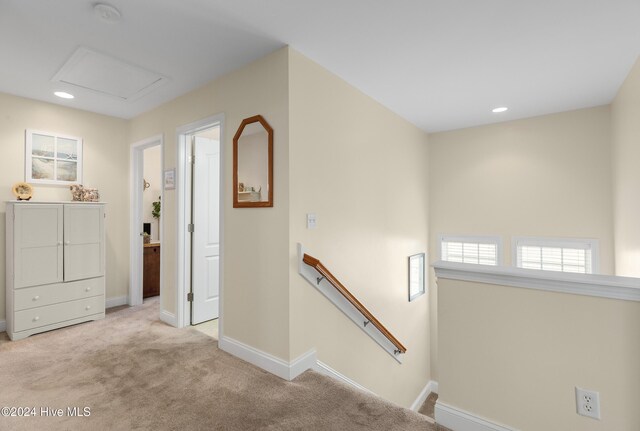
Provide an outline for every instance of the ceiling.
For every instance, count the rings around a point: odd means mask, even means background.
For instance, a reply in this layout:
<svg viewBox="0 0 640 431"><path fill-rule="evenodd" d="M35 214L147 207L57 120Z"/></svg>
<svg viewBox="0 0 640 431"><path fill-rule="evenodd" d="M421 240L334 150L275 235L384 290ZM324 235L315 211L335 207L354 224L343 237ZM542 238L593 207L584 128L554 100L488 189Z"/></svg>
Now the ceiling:
<svg viewBox="0 0 640 431"><path fill-rule="evenodd" d="M430 133L610 103L640 53L640 0L548 0L528 1L506 0L185 0L106 0L122 13L120 23L103 22L93 11L94 2L86 0L0 0L0 91L123 118L134 117L288 44L411 122ZM128 99L85 89L53 80L79 48L114 59L117 70L130 67L142 76L161 76L163 81L150 90ZM62 100L51 94L59 89L76 95L74 100ZM508 112L493 115L491 108L508 105Z"/></svg>

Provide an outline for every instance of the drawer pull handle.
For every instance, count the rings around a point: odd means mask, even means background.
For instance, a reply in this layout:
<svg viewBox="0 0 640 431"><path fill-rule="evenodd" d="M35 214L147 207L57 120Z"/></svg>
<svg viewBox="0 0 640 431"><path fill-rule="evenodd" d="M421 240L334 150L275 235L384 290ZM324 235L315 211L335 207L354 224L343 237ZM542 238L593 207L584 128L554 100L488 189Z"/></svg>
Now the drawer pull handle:
<svg viewBox="0 0 640 431"><path fill-rule="evenodd" d="M58 241L57 244L59 246L63 245L63 242L62 241Z"/></svg>
<svg viewBox="0 0 640 431"><path fill-rule="evenodd" d="M33 296L33 301L35 301L39 300L40 297L37 295L34 297Z"/></svg>
<svg viewBox="0 0 640 431"><path fill-rule="evenodd" d="M35 322L39 320L39 316L35 316L33 319L34 323Z"/></svg>
<svg viewBox="0 0 640 431"><path fill-rule="evenodd" d="M84 308L87 310L89 310L91 307L92 306L88 305Z"/></svg>
<svg viewBox="0 0 640 431"><path fill-rule="evenodd" d="M88 292L91 290L91 287L86 287L85 291Z"/></svg>

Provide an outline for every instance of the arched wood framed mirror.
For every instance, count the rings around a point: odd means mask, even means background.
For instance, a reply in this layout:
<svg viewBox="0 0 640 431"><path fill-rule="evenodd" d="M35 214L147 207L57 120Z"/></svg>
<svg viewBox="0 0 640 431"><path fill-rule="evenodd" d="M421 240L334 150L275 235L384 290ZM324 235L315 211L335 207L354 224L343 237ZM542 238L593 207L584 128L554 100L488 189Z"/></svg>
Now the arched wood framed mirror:
<svg viewBox="0 0 640 431"><path fill-rule="evenodd" d="M260 114L244 119L241 123L233 139L233 166L234 208L261 207L273 207L273 129Z"/></svg>

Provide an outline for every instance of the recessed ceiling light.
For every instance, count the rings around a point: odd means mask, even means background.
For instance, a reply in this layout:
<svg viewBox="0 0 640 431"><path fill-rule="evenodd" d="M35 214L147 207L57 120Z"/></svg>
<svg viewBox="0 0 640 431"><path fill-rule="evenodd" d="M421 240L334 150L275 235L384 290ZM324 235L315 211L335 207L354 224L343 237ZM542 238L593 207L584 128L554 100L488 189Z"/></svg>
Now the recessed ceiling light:
<svg viewBox="0 0 640 431"><path fill-rule="evenodd" d="M499 113L507 111L509 109L506 107L497 107L492 110L493 113Z"/></svg>
<svg viewBox="0 0 640 431"><path fill-rule="evenodd" d="M94 13L102 20L109 23L118 23L121 19L121 14L119 10L113 6L108 4L103 3L99 3L94 6Z"/></svg>
<svg viewBox="0 0 640 431"><path fill-rule="evenodd" d="M58 97L66 99L73 99L74 97L73 95L66 92L58 91L54 92L54 94Z"/></svg>

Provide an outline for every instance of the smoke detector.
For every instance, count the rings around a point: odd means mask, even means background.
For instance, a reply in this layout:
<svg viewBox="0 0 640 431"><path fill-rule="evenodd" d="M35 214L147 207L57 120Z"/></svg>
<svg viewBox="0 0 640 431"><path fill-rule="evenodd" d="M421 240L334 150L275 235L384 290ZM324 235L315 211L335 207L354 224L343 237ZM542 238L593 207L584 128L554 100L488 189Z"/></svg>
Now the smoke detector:
<svg viewBox="0 0 640 431"><path fill-rule="evenodd" d="M102 20L109 23L118 23L121 19L121 14L119 10L113 6L103 3L97 3L94 7L94 13Z"/></svg>

